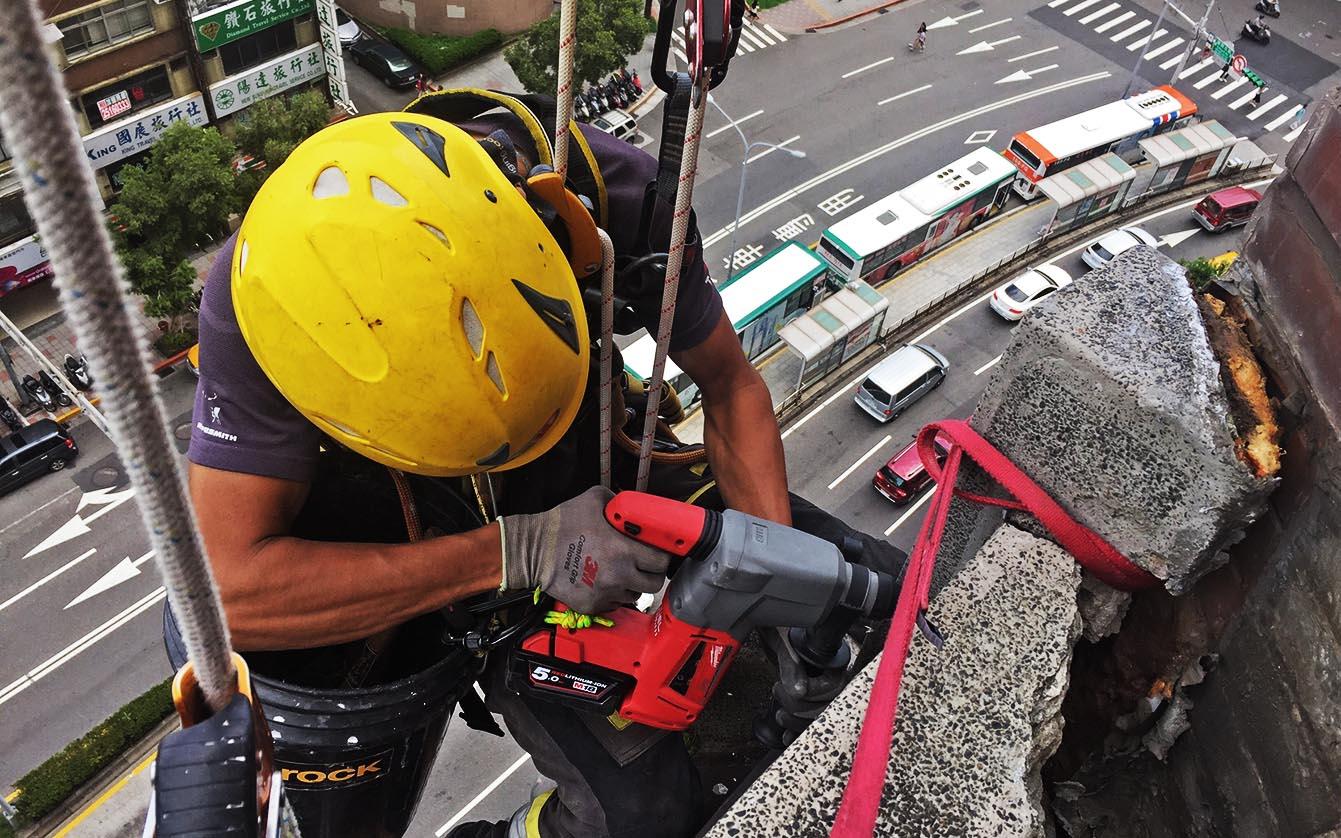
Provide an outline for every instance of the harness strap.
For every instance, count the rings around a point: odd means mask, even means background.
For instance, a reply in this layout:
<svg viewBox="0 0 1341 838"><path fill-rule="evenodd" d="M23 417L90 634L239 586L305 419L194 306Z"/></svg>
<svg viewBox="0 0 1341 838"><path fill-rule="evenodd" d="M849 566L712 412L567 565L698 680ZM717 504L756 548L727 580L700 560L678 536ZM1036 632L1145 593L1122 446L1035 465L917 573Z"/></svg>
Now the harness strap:
<svg viewBox="0 0 1341 838"><path fill-rule="evenodd" d="M1130 561L1104 539L1074 519L1058 502L963 420L944 420L924 426L917 436L917 450L923 466L938 486L909 560L860 733L848 783L830 834L832 838L865 838L872 835L886 775L903 672L915 627L931 634L925 617L934 565L953 497L1032 514L1066 550L1090 572L1113 587L1128 591L1151 587L1160 580ZM966 454L1012 496L999 498L966 492L956 488L960 465ZM952 443L943 467L938 460L934 442L938 435Z"/></svg>

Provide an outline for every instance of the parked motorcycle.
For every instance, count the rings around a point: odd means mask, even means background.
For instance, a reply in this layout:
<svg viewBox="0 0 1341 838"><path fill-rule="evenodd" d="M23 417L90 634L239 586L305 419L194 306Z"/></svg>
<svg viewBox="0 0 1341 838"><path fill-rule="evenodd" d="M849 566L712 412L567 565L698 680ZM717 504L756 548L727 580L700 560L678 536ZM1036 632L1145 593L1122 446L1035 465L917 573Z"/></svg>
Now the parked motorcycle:
<svg viewBox="0 0 1341 838"><path fill-rule="evenodd" d="M77 358L67 353L64 357L63 365L68 379L81 391L87 391L92 388L93 382L91 375L88 370L87 360L82 354Z"/></svg>
<svg viewBox="0 0 1341 838"><path fill-rule="evenodd" d="M611 104L612 108L623 108L627 104L622 93L618 87L611 82L607 81L602 85L607 97Z"/></svg>
<svg viewBox="0 0 1341 838"><path fill-rule="evenodd" d="M589 122L591 117L584 98L581 91L575 91L573 98L573 103L574 117L580 122Z"/></svg>
<svg viewBox="0 0 1341 838"><path fill-rule="evenodd" d="M49 411L55 409L55 399L43 386L37 379L30 375L25 375L21 381L21 385L31 398L38 402L42 409Z"/></svg>
<svg viewBox="0 0 1341 838"><path fill-rule="evenodd" d="M1281 14L1281 9L1278 0L1258 0L1255 7L1256 11L1263 13L1269 16L1278 18Z"/></svg>
<svg viewBox="0 0 1341 838"><path fill-rule="evenodd" d="M1244 24L1242 31L1243 35L1247 36L1257 42L1265 45L1269 43L1271 35L1269 25L1259 19L1248 19Z"/></svg>
<svg viewBox="0 0 1341 838"><path fill-rule="evenodd" d="M68 407L73 405L73 400L59 384L44 370L40 370L38 374L38 379L44 389L55 398L58 405L62 407Z"/></svg>
<svg viewBox="0 0 1341 838"><path fill-rule="evenodd" d="M627 100L631 103L637 100L639 95L626 75L620 73L612 74L612 79L617 86L623 91Z"/></svg>
<svg viewBox="0 0 1341 838"><path fill-rule="evenodd" d="M18 431L22 429L24 425L17 413L6 399L0 398L0 417L11 432Z"/></svg>
<svg viewBox="0 0 1341 838"><path fill-rule="evenodd" d="M625 67L621 72L626 80L631 83L638 94L641 95L644 89L636 70L631 71Z"/></svg>

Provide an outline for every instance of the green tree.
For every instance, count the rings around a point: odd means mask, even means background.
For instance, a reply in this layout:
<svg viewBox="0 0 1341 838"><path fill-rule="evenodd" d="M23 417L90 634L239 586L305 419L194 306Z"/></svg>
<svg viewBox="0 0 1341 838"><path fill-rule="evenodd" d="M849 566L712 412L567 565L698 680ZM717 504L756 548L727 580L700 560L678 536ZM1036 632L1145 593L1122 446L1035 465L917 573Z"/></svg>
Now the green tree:
<svg viewBox="0 0 1341 838"><path fill-rule="evenodd" d="M1205 289L1214 280L1225 273L1229 266L1228 262L1215 263L1203 257L1190 260L1180 258L1179 263L1186 269L1187 277L1194 290L1199 292Z"/></svg>
<svg viewBox="0 0 1341 838"><path fill-rule="evenodd" d="M248 204L270 172L274 171L302 141L328 124L331 110L323 94L314 89L287 97L270 97L250 106L236 121L235 138L239 151L263 165L241 173L239 186L240 198L244 206Z"/></svg>
<svg viewBox="0 0 1341 838"><path fill-rule="evenodd" d="M641 0L579 0L575 33L574 77L577 82L598 80L627 64L627 57L640 51L648 31ZM504 57L527 91L553 95L557 87L559 17L557 13L531 27L504 51Z"/></svg>
<svg viewBox="0 0 1341 838"><path fill-rule="evenodd" d="M239 208L236 179L231 165L235 152L234 144L216 130L177 123L164 133L144 164L123 169L123 188L110 209L115 241L131 289L144 297L146 314L169 322L165 343L176 345L190 338L188 323L196 308L196 274L186 257L192 250L226 235L228 217Z"/></svg>

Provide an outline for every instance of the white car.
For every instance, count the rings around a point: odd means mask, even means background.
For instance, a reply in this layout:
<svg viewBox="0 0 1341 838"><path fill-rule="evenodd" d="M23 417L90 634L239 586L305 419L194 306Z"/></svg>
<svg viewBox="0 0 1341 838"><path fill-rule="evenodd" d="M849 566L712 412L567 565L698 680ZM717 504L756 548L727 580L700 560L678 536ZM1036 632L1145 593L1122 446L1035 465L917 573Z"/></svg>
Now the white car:
<svg viewBox="0 0 1341 838"><path fill-rule="evenodd" d="M990 306L995 312L1008 321L1017 321L1028 311L1041 301L1056 291L1071 284L1072 280L1066 271L1054 264L1045 264L1028 270L996 290L990 300Z"/></svg>
<svg viewBox="0 0 1341 838"><path fill-rule="evenodd" d="M1157 248L1157 239L1139 227L1124 227L1108 233L1088 246L1082 253L1082 261L1092 269L1101 268L1130 249L1142 244Z"/></svg>
<svg viewBox="0 0 1341 838"><path fill-rule="evenodd" d="M637 125L635 119L625 111L616 108L604 113L592 120L591 124L597 128L618 138L623 139L631 143L635 141L637 134Z"/></svg>
<svg viewBox="0 0 1341 838"><path fill-rule="evenodd" d="M336 8L337 34L341 45L346 47L351 45L362 38L363 34L359 25L341 9Z"/></svg>

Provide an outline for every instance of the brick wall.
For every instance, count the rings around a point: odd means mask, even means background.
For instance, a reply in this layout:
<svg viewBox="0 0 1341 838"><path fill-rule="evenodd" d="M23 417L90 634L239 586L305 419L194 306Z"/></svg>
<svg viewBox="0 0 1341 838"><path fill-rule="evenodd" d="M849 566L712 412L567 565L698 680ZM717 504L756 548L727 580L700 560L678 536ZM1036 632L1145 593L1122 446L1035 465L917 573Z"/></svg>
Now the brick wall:
<svg viewBox="0 0 1341 838"><path fill-rule="evenodd" d="M345 0L342 4L351 14L372 24L410 29L418 32L454 35L466 35L488 28L494 28L506 34L519 32L552 14L557 5L553 0Z"/></svg>

